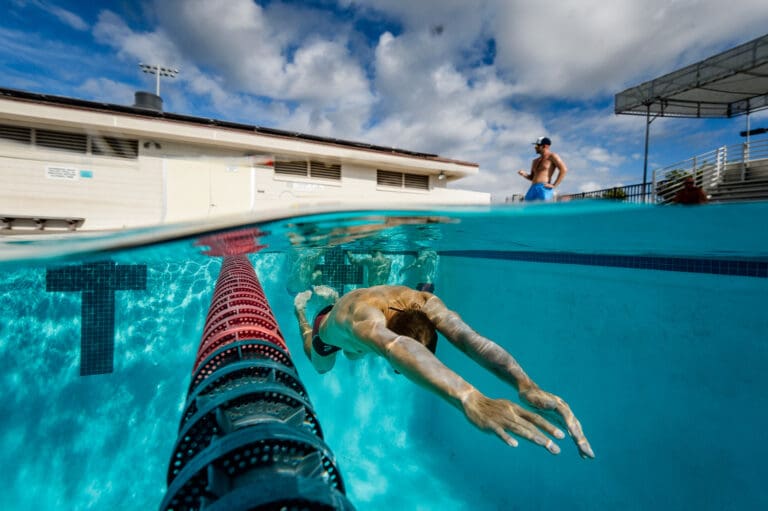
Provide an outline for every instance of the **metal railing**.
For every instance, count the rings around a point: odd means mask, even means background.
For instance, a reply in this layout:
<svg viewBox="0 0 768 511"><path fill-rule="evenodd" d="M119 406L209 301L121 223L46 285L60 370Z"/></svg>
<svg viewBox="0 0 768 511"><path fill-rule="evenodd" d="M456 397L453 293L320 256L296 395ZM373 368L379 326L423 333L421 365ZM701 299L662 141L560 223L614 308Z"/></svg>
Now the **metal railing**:
<svg viewBox="0 0 768 511"><path fill-rule="evenodd" d="M563 201L581 199L603 199L620 200L624 202L637 203L641 203L645 202L646 198L652 195L652 183L647 183L643 190L643 183L621 186L586 192L563 195L558 198L559 201Z"/></svg>
<svg viewBox="0 0 768 511"><path fill-rule="evenodd" d="M524 200L525 194L514 194L511 196L506 196L504 202L507 203L514 203L523 202Z"/></svg>
<svg viewBox="0 0 768 511"><path fill-rule="evenodd" d="M586 192L558 195L555 200L563 202L571 200L584 199L604 199L619 200L634 203L643 203L643 196L652 196L651 182L647 184L645 193L643 193L643 185L640 183ZM524 202L525 194L515 194L505 198L505 203L515 203Z"/></svg>
<svg viewBox="0 0 768 511"><path fill-rule="evenodd" d="M642 183L558 196L559 201L583 199L610 199L633 203L671 203L686 177L693 177L696 186L701 187L708 196L716 191L718 186L724 183L735 183L763 179L768 180L768 137L728 146L723 146L711 151L653 171L652 182L646 184L644 190ZM516 194L505 198L506 203L522 202L524 195Z"/></svg>
<svg viewBox="0 0 768 511"><path fill-rule="evenodd" d="M722 182L742 182L754 177L749 175L750 168L760 168L765 167L768 172L768 137L728 146L722 146L712 151L704 153L666 167L654 170L652 179L653 195L649 202L657 202L662 203L671 202L687 177L693 177L696 186L700 187L709 195L713 193Z"/></svg>

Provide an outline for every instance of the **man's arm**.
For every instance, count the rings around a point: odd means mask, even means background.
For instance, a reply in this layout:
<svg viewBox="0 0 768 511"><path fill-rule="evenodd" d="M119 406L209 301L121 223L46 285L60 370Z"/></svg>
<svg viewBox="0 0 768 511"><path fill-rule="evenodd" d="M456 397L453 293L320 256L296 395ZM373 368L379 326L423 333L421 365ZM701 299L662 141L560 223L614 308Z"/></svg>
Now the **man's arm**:
<svg viewBox="0 0 768 511"><path fill-rule="evenodd" d="M583 457L594 457L593 452L582 430L580 423L571 410L569 406L562 398L540 389L524 371L511 354L494 342L480 335L465 323L457 313L448 309L438 297L432 295L421 309L427 315L441 333L459 349L482 366L517 389L521 398L531 406L545 412L553 412L552 418L567 428Z"/></svg>
<svg viewBox="0 0 768 511"><path fill-rule="evenodd" d="M312 364L315 369L320 373L324 373L330 370L334 366L337 353L334 352L327 356L322 356L315 352L312 347L312 327L306 317L306 304L312 295L312 291L307 290L297 295L294 300L294 312L299 324L299 328L303 343L303 347L305 354Z"/></svg>
<svg viewBox="0 0 768 511"><path fill-rule="evenodd" d="M555 182L551 187L555 188L560 185L568 171L567 167L563 161L558 155L553 153L551 157L552 162L558 170L558 176Z"/></svg>
<svg viewBox="0 0 768 511"><path fill-rule="evenodd" d="M530 173L526 174L524 170L522 169L518 171L518 174L526 179L530 181L532 181L534 175L534 171L536 163L536 160L533 160L531 166Z"/></svg>
<svg viewBox="0 0 768 511"><path fill-rule="evenodd" d="M481 393L470 384L446 366L425 347L414 339L396 333L386 328L381 312L377 310L371 315L381 314L381 320L371 319L355 322L352 328L357 338L368 342L373 349L389 361L392 366L412 381L435 393L463 412L469 421L482 430L494 433L510 446L515 447L519 444L507 431L544 447L553 454L558 454L560 449L543 431L557 438L563 438L564 434L545 419L505 399L491 399Z"/></svg>
<svg viewBox="0 0 768 511"><path fill-rule="evenodd" d="M312 337L312 327L309 323L306 317L306 305L313 293L308 290L297 295L294 299L294 312L299 324L299 328L303 343L304 351L308 359L312 359L311 347Z"/></svg>
<svg viewBox="0 0 768 511"><path fill-rule="evenodd" d="M520 392L536 387L536 385L512 356L498 344L480 335L465 323L456 312L449 310L437 296L433 295L421 309L447 339L476 362L504 381L510 384Z"/></svg>

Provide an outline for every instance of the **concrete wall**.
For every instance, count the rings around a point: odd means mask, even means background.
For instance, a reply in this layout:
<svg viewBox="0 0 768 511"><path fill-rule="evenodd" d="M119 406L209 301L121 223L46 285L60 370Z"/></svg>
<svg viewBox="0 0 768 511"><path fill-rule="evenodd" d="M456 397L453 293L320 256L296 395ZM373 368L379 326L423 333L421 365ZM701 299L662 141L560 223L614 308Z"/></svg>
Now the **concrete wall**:
<svg viewBox="0 0 768 511"><path fill-rule="evenodd" d="M446 184L479 171L474 164L334 144L330 142L266 135L241 130L29 102L0 99L0 125L71 132L96 137L106 136L138 141L138 158L111 157L56 150L0 138L0 216L85 217L81 230L117 229L176 222L202 220L236 214L321 203L334 203L367 207L377 204L460 205L489 204L490 194L449 189ZM333 180L276 174L270 162L276 157L341 163L341 180ZM377 186L377 169L429 176L429 190ZM438 173L445 173L448 179L438 180Z"/></svg>
<svg viewBox="0 0 768 511"><path fill-rule="evenodd" d="M64 217L81 217L86 219L85 229L111 229L156 224L161 221L163 197L162 168L158 161L142 161L100 156L90 156L18 145L8 141L0 141L0 215L14 215Z"/></svg>
<svg viewBox="0 0 768 511"><path fill-rule="evenodd" d="M141 140L139 159L130 159L78 154L60 150L52 150L0 140L0 179L4 184L0 189L0 215L16 215L54 217L81 217L86 219L81 230L115 229L213 218L247 212L331 202L367 206L377 202L391 204L487 204L487 194L448 189L444 181L430 175L430 190L378 186L376 180L376 169L357 164L342 164L342 175L339 181L274 174L273 166L253 164L240 154L190 145L159 142L160 148L145 149Z"/></svg>

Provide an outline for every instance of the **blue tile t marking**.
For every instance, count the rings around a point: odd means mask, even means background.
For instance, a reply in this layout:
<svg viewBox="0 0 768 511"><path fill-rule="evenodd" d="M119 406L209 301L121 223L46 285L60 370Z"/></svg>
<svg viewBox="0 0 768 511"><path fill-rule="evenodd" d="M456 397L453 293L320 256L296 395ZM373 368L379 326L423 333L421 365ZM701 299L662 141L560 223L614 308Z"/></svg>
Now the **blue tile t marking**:
<svg viewBox="0 0 768 511"><path fill-rule="evenodd" d="M110 260L81 265L48 269L46 275L46 292L82 292L81 319L81 345L80 372L81 376L110 373L113 371L114 345L115 290L146 290L146 265L118 265Z"/></svg>

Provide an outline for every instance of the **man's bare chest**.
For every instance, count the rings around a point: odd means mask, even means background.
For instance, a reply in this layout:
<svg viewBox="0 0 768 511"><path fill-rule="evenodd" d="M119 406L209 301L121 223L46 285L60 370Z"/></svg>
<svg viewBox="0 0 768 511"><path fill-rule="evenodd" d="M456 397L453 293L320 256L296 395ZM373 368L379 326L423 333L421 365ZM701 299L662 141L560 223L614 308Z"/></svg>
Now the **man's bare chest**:
<svg viewBox="0 0 768 511"><path fill-rule="evenodd" d="M537 174L543 171L545 172L550 170L552 166L552 163L548 156L541 156L534 161L534 173Z"/></svg>

